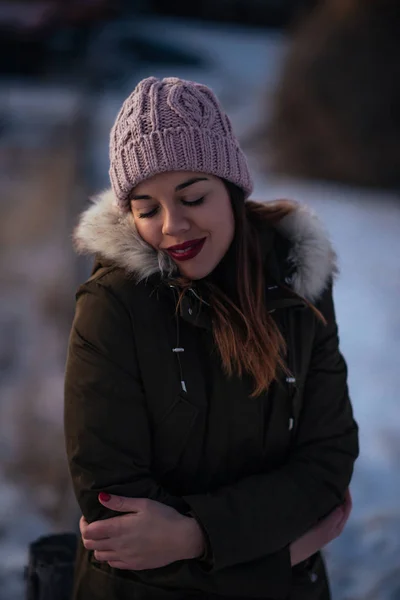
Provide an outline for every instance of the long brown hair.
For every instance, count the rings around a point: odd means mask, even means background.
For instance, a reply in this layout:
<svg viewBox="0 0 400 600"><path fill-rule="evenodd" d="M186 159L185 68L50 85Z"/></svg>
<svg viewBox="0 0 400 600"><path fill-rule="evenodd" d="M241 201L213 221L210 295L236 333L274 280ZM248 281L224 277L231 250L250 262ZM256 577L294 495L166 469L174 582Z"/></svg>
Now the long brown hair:
<svg viewBox="0 0 400 600"><path fill-rule="evenodd" d="M207 299L212 309L213 336L221 357L224 370L228 376L236 374L240 377L245 373L249 374L254 382L253 396L257 396L268 389L271 383L276 379L279 369L288 372L285 362L286 344L281 332L265 306L265 286L264 269L259 230L262 221L272 225L293 211L295 205L288 201L281 201L264 205L249 201L245 202L243 192L235 185L225 181L230 197L235 220L235 234L233 243L235 247L237 274L237 287L238 303L234 302L216 285L206 278L201 282L208 290ZM181 288L181 299L192 283L182 279L178 281Z"/></svg>

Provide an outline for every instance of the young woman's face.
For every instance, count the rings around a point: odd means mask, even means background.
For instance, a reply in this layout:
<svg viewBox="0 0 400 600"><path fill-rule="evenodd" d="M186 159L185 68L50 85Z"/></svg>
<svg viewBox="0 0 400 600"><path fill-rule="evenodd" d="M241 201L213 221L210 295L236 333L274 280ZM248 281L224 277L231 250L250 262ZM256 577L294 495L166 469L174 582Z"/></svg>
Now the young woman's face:
<svg viewBox="0 0 400 600"><path fill-rule="evenodd" d="M214 176L197 172L178 171L158 174L138 184L131 194L130 204L138 232L143 239L156 250L167 252L179 268L180 273L190 279L201 279L213 271L228 250L234 235L234 217L228 192L222 180Z"/></svg>

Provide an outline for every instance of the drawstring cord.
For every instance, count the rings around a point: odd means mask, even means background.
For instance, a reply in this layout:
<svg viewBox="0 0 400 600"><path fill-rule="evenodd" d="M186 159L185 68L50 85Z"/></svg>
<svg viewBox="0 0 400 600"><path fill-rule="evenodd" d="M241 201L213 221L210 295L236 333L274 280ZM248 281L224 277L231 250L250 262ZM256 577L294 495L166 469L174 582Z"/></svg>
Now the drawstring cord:
<svg viewBox="0 0 400 600"><path fill-rule="evenodd" d="M176 354L180 375L180 381L182 389L186 394L187 391L186 383L184 379L182 364L180 357L180 353L182 353L186 350L180 345L180 325L178 312L176 309L175 313L176 333L176 347L172 348L172 352ZM194 289L190 286L189 290L195 297L200 302L210 307L210 304L200 297ZM176 304L178 308L179 298L177 298L176 286L170 284L169 286L173 291L174 297ZM189 314L192 314L191 309L189 309Z"/></svg>
<svg viewBox="0 0 400 600"><path fill-rule="evenodd" d="M289 386L290 406L290 415L288 425L288 430L293 433L296 424L295 421L295 412L294 401L297 390L296 389L296 379L293 375L295 371L295 358L293 354L294 352L294 341L292 338L292 332L289 323L289 315L287 309L284 312L284 326L286 335L287 351L286 355L287 367L292 375L286 376L286 382Z"/></svg>
<svg viewBox="0 0 400 600"><path fill-rule="evenodd" d="M176 309L175 312L176 336L176 347L172 348L172 352L176 354L179 369L180 377L180 381L182 390L186 393L187 389L183 374L183 370L181 361L180 357L180 353L182 353L186 350L180 345L180 329L179 316ZM176 306L178 306L178 300L176 296L176 291L175 286L171 285L169 287L173 290L174 298L176 302Z"/></svg>

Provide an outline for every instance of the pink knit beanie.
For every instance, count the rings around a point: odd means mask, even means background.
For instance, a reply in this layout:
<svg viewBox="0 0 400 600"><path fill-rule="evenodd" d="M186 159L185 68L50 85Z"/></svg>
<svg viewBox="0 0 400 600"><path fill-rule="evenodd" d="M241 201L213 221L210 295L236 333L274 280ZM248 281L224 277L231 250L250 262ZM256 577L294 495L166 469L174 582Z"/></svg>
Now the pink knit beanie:
<svg viewBox="0 0 400 600"><path fill-rule="evenodd" d="M158 173L169 171L183 170L208 173L225 179L242 188L246 197L250 196L253 187L247 161L233 133L229 118L224 112L213 92L204 85L171 77L160 80L154 77L150 77L141 81L129 97L124 102L111 131L110 142L110 174L111 184L119 206L124 210L129 209L128 197L132 189L140 182Z"/></svg>

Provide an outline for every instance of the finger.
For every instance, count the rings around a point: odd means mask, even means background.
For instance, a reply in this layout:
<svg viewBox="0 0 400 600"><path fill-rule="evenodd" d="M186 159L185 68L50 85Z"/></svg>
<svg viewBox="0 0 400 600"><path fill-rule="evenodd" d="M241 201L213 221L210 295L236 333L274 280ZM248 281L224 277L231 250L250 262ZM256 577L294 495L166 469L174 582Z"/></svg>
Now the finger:
<svg viewBox="0 0 400 600"><path fill-rule="evenodd" d="M111 551L116 551L115 541L109 539L105 540L89 540L83 539L83 543L84 547L88 550Z"/></svg>
<svg viewBox="0 0 400 600"><path fill-rule="evenodd" d="M83 536L87 526L87 522L83 516L80 519L79 523L79 527L81 535Z"/></svg>
<svg viewBox="0 0 400 600"><path fill-rule="evenodd" d="M103 551L99 551L95 550L94 555L95 559L100 562L106 562L114 560L119 560L119 558L116 552L114 551L107 550Z"/></svg>
<svg viewBox="0 0 400 600"><path fill-rule="evenodd" d="M323 540L323 545L328 543L337 536L339 531L339 527L342 521L343 515L343 507L337 507L315 527L314 531L317 538Z"/></svg>
<svg viewBox="0 0 400 600"><path fill-rule="evenodd" d="M342 532L344 528L347 521L347 519L345 515L345 513L343 513L342 517L335 527L335 537L338 537Z"/></svg>
<svg viewBox="0 0 400 600"><path fill-rule="evenodd" d="M130 519L130 515L124 515L126 514L94 522L88 525L85 532L85 539L99 540L106 539L110 539L122 536L126 530L126 518Z"/></svg>
<svg viewBox="0 0 400 600"><path fill-rule="evenodd" d="M337 538L342 533L349 519L351 512L352 508L352 504L350 500L350 502L346 501L342 508L343 513L339 523L338 522L337 529Z"/></svg>
<svg viewBox="0 0 400 600"><path fill-rule="evenodd" d="M110 529L107 525L109 524L104 521L97 521L90 524L86 527L82 537L85 540L106 540L111 538Z"/></svg>
<svg viewBox="0 0 400 600"><path fill-rule="evenodd" d="M343 505L342 504L343 511L343 515L342 519L343 525L346 523L350 516L352 509L352 499L350 494L348 491L345 496L345 501Z"/></svg>
<svg viewBox="0 0 400 600"><path fill-rule="evenodd" d="M149 499L143 498L132 498L105 493L101 492L98 497L100 503L112 510L119 512L139 512L143 510L147 505Z"/></svg>
<svg viewBox="0 0 400 600"><path fill-rule="evenodd" d="M349 489L346 491L345 498L345 504L350 512L351 512L353 505L353 503L351 493Z"/></svg>
<svg viewBox="0 0 400 600"><path fill-rule="evenodd" d="M112 561L108 561L108 563L111 567L116 568L122 570L131 570L131 567L126 563L122 561L114 560L110 560Z"/></svg>
<svg viewBox="0 0 400 600"><path fill-rule="evenodd" d="M336 508L326 517L318 524L318 528L324 529L335 528L340 521L341 521L343 513L343 510L342 506L340 506Z"/></svg>

